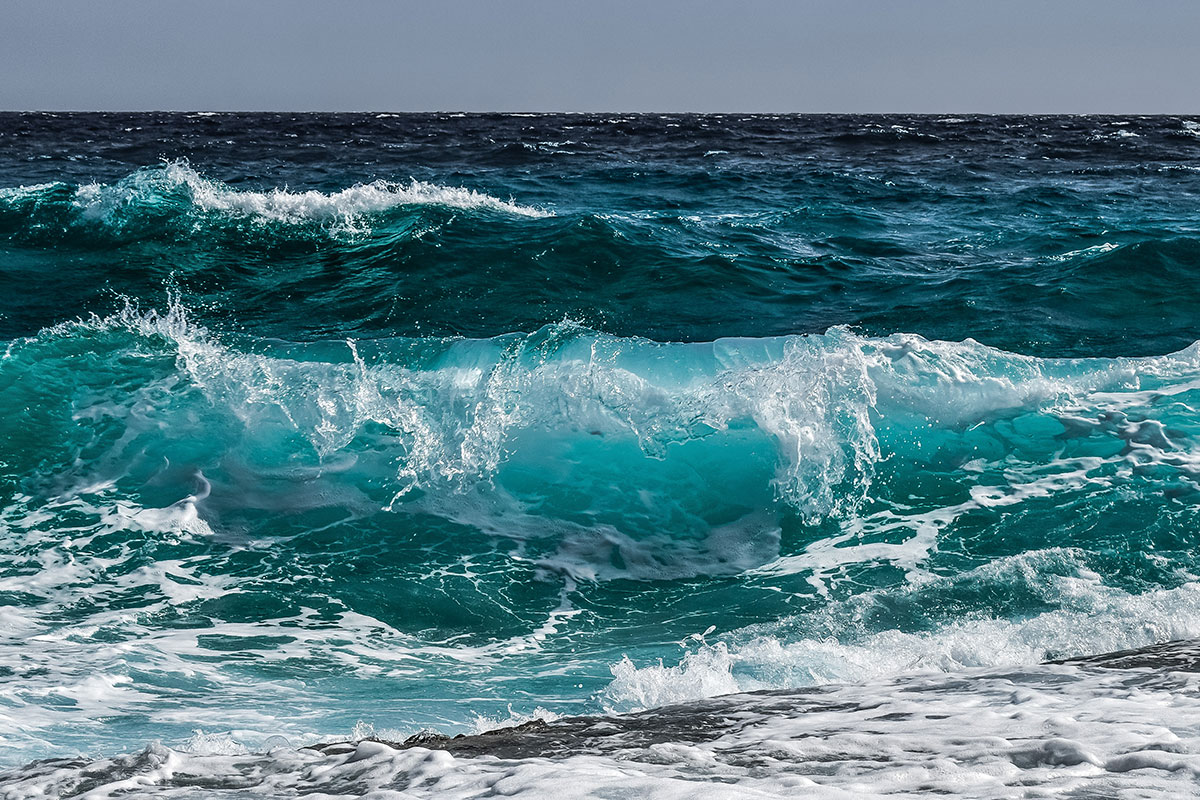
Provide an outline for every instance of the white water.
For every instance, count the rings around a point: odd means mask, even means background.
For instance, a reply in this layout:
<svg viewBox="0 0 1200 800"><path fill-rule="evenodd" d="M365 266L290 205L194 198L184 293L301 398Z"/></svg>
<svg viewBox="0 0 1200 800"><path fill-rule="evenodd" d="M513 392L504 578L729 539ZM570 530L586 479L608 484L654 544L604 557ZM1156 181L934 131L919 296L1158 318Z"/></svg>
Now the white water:
<svg viewBox="0 0 1200 800"><path fill-rule="evenodd" d="M154 744L133 755L95 760L62 759L4 773L0 798L20 800L75 793L90 800L125 797L216 798L313 796L334 800L409 800L427 797L445 800L502 796L574 798L809 797L825 800L878 797L915 798L939 794L975 798L1051 797L1172 798L1196 796L1200 769L1200 701L1196 676L1044 666L1011 671L977 670L955 674L923 673L784 696L734 696L691 710L673 709L639 727L656 731L651 740L617 726L593 725L587 754L561 750L548 736L526 756L466 757L421 748L399 751L368 741L327 754L276 747L258 755L244 754L226 739L198 736L185 752Z"/></svg>

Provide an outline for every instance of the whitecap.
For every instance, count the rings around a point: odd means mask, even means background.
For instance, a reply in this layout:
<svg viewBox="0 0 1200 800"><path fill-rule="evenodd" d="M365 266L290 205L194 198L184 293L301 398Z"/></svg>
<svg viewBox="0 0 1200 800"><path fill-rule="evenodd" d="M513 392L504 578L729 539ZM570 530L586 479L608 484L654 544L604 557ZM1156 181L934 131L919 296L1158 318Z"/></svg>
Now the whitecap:
<svg viewBox="0 0 1200 800"><path fill-rule="evenodd" d="M76 190L74 203L84 218L103 221L116 219L142 207L153 210L173 200L188 204L194 211L282 224L324 223L350 230L361 229L370 215L405 206L435 205L450 208L482 210L528 217L552 216L549 211L504 200L464 187L450 187L417 180L404 183L380 180L327 193L314 190L298 191L282 188L260 191L235 189L223 183L203 177L185 161L173 161L160 167L141 170L115 184L86 184Z"/></svg>

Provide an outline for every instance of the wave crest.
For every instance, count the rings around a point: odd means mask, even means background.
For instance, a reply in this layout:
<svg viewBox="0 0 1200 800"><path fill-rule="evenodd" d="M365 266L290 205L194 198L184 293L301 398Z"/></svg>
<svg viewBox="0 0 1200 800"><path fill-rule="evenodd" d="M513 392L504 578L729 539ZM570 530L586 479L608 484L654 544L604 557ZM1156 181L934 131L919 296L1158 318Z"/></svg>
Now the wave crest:
<svg viewBox="0 0 1200 800"><path fill-rule="evenodd" d="M291 190L285 187L261 191L237 188L203 176L185 161L171 161L155 167L145 167L112 184L93 183L74 187L63 183L0 189L0 221L7 215L16 215L23 228L45 223L100 224L115 232L145 232L172 219L196 225L206 220L291 226L317 225L336 233L369 233L371 218L398 209L429 206L535 218L552 216L551 212L505 200L469 188L445 186L413 179L407 183L379 180L331 192Z"/></svg>
<svg viewBox="0 0 1200 800"><path fill-rule="evenodd" d="M155 471L153 458L190 465L228 486L225 463L244 464L236 479L239 493L260 482L259 495L298 506L351 504L365 514L385 510L427 513L495 536L547 544L529 559L578 580L667 579L752 572L764 581L802 573L820 593L835 593L849 563L890 565L919 578L946 532L1059 498L1164 485L1177 499L1200 495L1190 398L1200 387L1198 348L1149 359L1037 359L966 342L938 342L907 334L873 339L840 328L818 335L681 344L611 336L568 322L490 339L403 339L242 346L204 330L177 300L160 313L130 306L109 317L61 325L11 346L0 366L0 384L12 388L15 405L40 409L38 419L6 422L16 441L42 442L11 453L13 463L40 474L69 473L89 463L84 485L117 479L137 462ZM786 531L796 520L841 531L829 540ZM176 452L160 431L203 444ZM189 506L202 520L220 493ZM149 448L128 453L111 443L133 438ZM73 398L103 397L94 407ZM200 482L187 475L188 496Z"/></svg>

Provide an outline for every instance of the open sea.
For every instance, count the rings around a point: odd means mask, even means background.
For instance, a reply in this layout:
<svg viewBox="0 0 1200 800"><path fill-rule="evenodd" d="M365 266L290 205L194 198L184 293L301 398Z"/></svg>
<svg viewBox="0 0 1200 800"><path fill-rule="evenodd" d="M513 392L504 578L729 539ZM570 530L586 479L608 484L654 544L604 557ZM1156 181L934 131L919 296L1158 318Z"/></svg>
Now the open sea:
<svg viewBox="0 0 1200 800"><path fill-rule="evenodd" d="M1174 798L1200 796L1200 644L1200 537L1200 117L1148 117L77 113L0 113L0 798L203 798L746 797Z"/></svg>

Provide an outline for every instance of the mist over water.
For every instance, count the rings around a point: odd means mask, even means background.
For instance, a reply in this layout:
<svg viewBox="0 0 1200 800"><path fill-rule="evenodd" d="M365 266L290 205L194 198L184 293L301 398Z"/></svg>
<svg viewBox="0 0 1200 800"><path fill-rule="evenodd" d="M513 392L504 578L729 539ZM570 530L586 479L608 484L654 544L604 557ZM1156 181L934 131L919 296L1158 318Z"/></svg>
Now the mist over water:
<svg viewBox="0 0 1200 800"><path fill-rule="evenodd" d="M402 738L430 727L450 734L576 714L627 713L736 692L850 684L887 697L913 673L938 676L1017 668L1036 703L1055 708L1059 683L1039 662L1200 636L1196 535L1200 495L1200 352L1194 279L1200 267L1200 123L1186 118L0 114L0 766L15 768L36 758L141 753L138 763L105 762L112 775L174 773L181 753L221 757L364 735ZM77 786L83 766L58 765L61 774L13 771L28 787ZM1109 757L1055 746L1053 757L1109 770ZM1131 714L1112 682L1078 680Z"/></svg>

